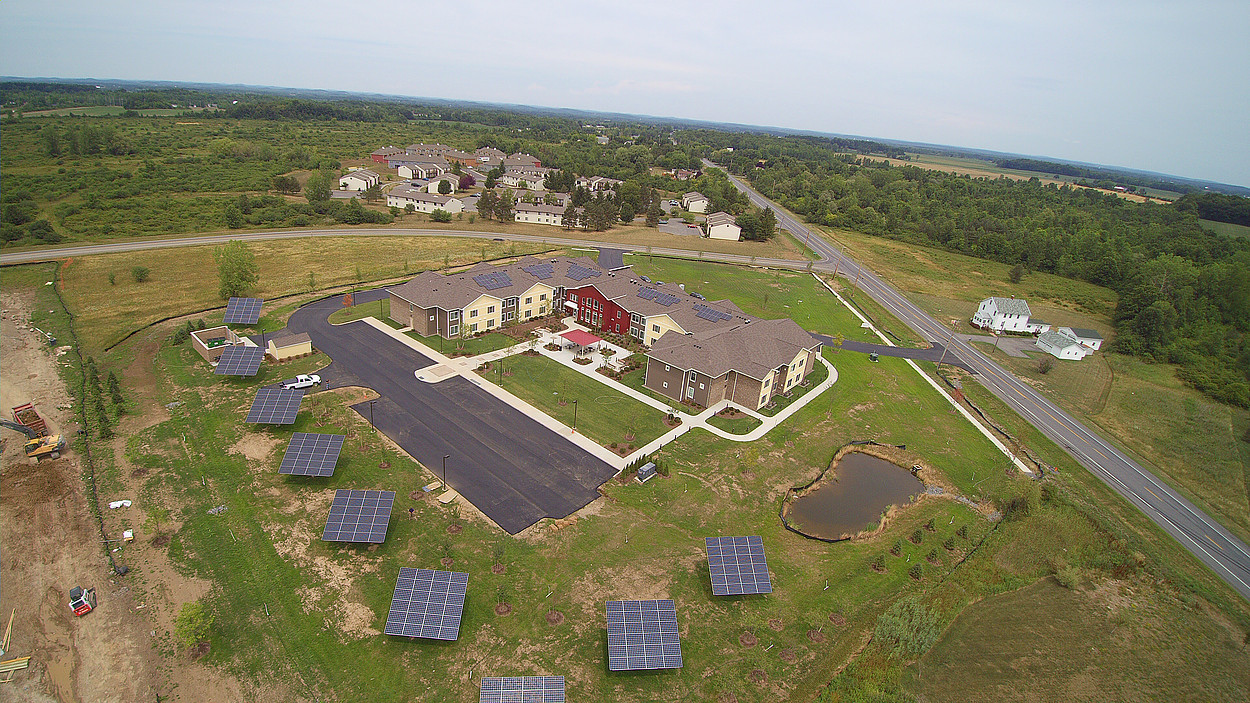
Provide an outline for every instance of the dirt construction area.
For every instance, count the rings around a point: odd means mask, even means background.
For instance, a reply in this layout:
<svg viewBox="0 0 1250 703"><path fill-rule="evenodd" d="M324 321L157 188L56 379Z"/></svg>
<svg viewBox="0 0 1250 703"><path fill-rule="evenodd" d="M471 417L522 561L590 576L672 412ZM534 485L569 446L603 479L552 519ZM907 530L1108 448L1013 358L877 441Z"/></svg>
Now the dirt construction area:
<svg viewBox="0 0 1250 703"><path fill-rule="evenodd" d="M27 401L33 402L53 433L64 433L69 443L61 458L31 464L22 451L23 435L4 430L0 495L0 602L4 624L13 613L11 642L2 659L30 656L30 668L16 672L12 681L0 685L0 699L18 701L155 701L155 671L160 658L152 646L151 628L142 610L136 611L132 591L124 578L113 576L88 505L79 454L73 442L77 428L62 381L56 372L57 355L26 322L34 296L4 295L0 300L3 315L0 344L3 373L0 377L0 397L5 411ZM84 617L74 617L68 606L68 590L75 585L96 588L98 608Z"/></svg>

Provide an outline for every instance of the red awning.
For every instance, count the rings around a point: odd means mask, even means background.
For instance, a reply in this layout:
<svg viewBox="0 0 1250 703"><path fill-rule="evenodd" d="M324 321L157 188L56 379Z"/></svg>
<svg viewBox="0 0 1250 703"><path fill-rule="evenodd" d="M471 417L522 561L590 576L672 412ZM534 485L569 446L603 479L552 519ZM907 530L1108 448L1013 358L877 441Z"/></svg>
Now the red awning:
<svg viewBox="0 0 1250 703"><path fill-rule="evenodd" d="M602 339L586 331L574 329L565 332L559 335L580 346L589 346L595 343L602 341Z"/></svg>

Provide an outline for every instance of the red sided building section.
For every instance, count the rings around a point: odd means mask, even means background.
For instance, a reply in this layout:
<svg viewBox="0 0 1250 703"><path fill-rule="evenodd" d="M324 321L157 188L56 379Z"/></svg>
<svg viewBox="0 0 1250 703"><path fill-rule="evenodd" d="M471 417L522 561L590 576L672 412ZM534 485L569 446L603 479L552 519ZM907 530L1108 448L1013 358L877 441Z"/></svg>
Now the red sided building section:
<svg viewBox="0 0 1250 703"><path fill-rule="evenodd" d="M577 307L575 318L579 323L591 328L613 333L628 334L630 327L630 313L620 306L609 300L592 284L575 289L571 289L566 292L566 300L576 303Z"/></svg>

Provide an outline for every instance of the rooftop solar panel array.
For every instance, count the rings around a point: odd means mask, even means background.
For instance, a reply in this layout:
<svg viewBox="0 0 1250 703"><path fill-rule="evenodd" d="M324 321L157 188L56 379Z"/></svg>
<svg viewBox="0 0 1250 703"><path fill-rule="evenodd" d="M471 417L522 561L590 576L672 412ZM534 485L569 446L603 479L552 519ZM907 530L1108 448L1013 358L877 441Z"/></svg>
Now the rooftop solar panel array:
<svg viewBox="0 0 1250 703"><path fill-rule="evenodd" d="M554 276L554 266L549 263L541 263L522 267L522 270L540 279L545 280Z"/></svg>
<svg viewBox="0 0 1250 703"><path fill-rule="evenodd" d="M609 669L613 671L678 668L682 667L682 660L675 607L673 600L644 600L640 601L610 601L606 602L608 638Z"/></svg>
<svg viewBox="0 0 1250 703"><path fill-rule="evenodd" d="M522 677L483 677L481 683L479 703L565 703L565 681L563 676L524 676Z"/></svg>
<svg viewBox="0 0 1250 703"><path fill-rule="evenodd" d="M384 630L385 634L443 640L457 640L467 586L468 573L401 567Z"/></svg>
<svg viewBox="0 0 1250 703"><path fill-rule="evenodd" d="M240 345L234 345L225 349L218 359L214 374L221 375L252 376L257 373L265 354L264 348Z"/></svg>
<svg viewBox="0 0 1250 703"><path fill-rule="evenodd" d="M263 301L262 299L233 297L229 299L223 322L225 324L254 325L258 322Z"/></svg>
<svg viewBox="0 0 1250 703"><path fill-rule="evenodd" d="M476 275L472 278L478 285L487 290L494 290L511 286L512 282L509 275L505 272L501 271L493 272Z"/></svg>
<svg viewBox="0 0 1250 703"><path fill-rule="evenodd" d="M705 539L713 592L718 595L764 594L773 592L760 536L733 537L710 537Z"/></svg>
<svg viewBox="0 0 1250 703"><path fill-rule="evenodd" d="M343 435L306 433L297 433L293 434L280 466L279 474L285 474L320 477L332 476L345 439Z"/></svg>
<svg viewBox="0 0 1250 703"><path fill-rule="evenodd" d="M244 422L251 423L276 424L290 424L295 421L304 393L302 389L261 388L257 393L246 418Z"/></svg>
<svg viewBox="0 0 1250 703"><path fill-rule="evenodd" d="M598 270L592 269L576 264L571 264L568 269L567 276L576 281L582 281L594 277L600 276L602 272Z"/></svg>
<svg viewBox="0 0 1250 703"><path fill-rule="evenodd" d="M733 315L705 305L697 304L694 307L696 311L696 316L714 322L718 322L732 319Z"/></svg>
<svg viewBox="0 0 1250 703"><path fill-rule="evenodd" d="M322 537L322 541L330 541L368 543L384 543L395 495L394 491L368 490L345 490L341 489L336 492Z"/></svg>

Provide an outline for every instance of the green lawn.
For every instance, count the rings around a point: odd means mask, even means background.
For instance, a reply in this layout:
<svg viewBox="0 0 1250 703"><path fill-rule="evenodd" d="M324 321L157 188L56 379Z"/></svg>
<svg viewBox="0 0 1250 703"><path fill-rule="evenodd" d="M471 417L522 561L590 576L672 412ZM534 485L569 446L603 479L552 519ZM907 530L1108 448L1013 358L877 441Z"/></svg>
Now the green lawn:
<svg viewBox="0 0 1250 703"><path fill-rule="evenodd" d="M735 434L746 434L750 432L760 425L760 421L752 417L748 416L732 418L723 417L718 414L708 418L708 424L730 433Z"/></svg>
<svg viewBox="0 0 1250 703"><path fill-rule="evenodd" d="M1222 235L1230 237L1250 238L1250 226L1241 225L1210 220L1199 220L1204 227Z"/></svg>
<svg viewBox="0 0 1250 703"><path fill-rule="evenodd" d="M334 324L339 324L369 317L373 317L381 321L389 321L389 298L373 303L363 303L337 310L329 316L329 321Z"/></svg>
<svg viewBox="0 0 1250 703"><path fill-rule="evenodd" d="M576 401L576 430L604 446L618 443L642 446L663 434L669 429L663 422L663 413L545 357L537 356L515 355L505 359L502 366L505 373L511 374L500 379L499 364L494 364L484 376L564 424L573 427ZM634 440L626 439L632 432Z"/></svg>
<svg viewBox="0 0 1250 703"><path fill-rule="evenodd" d="M448 356L473 356L510 347L520 343L518 340L498 332L489 332L476 337L460 338L449 340L437 335L425 336L420 335L413 331L409 331L404 334Z"/></svg>

